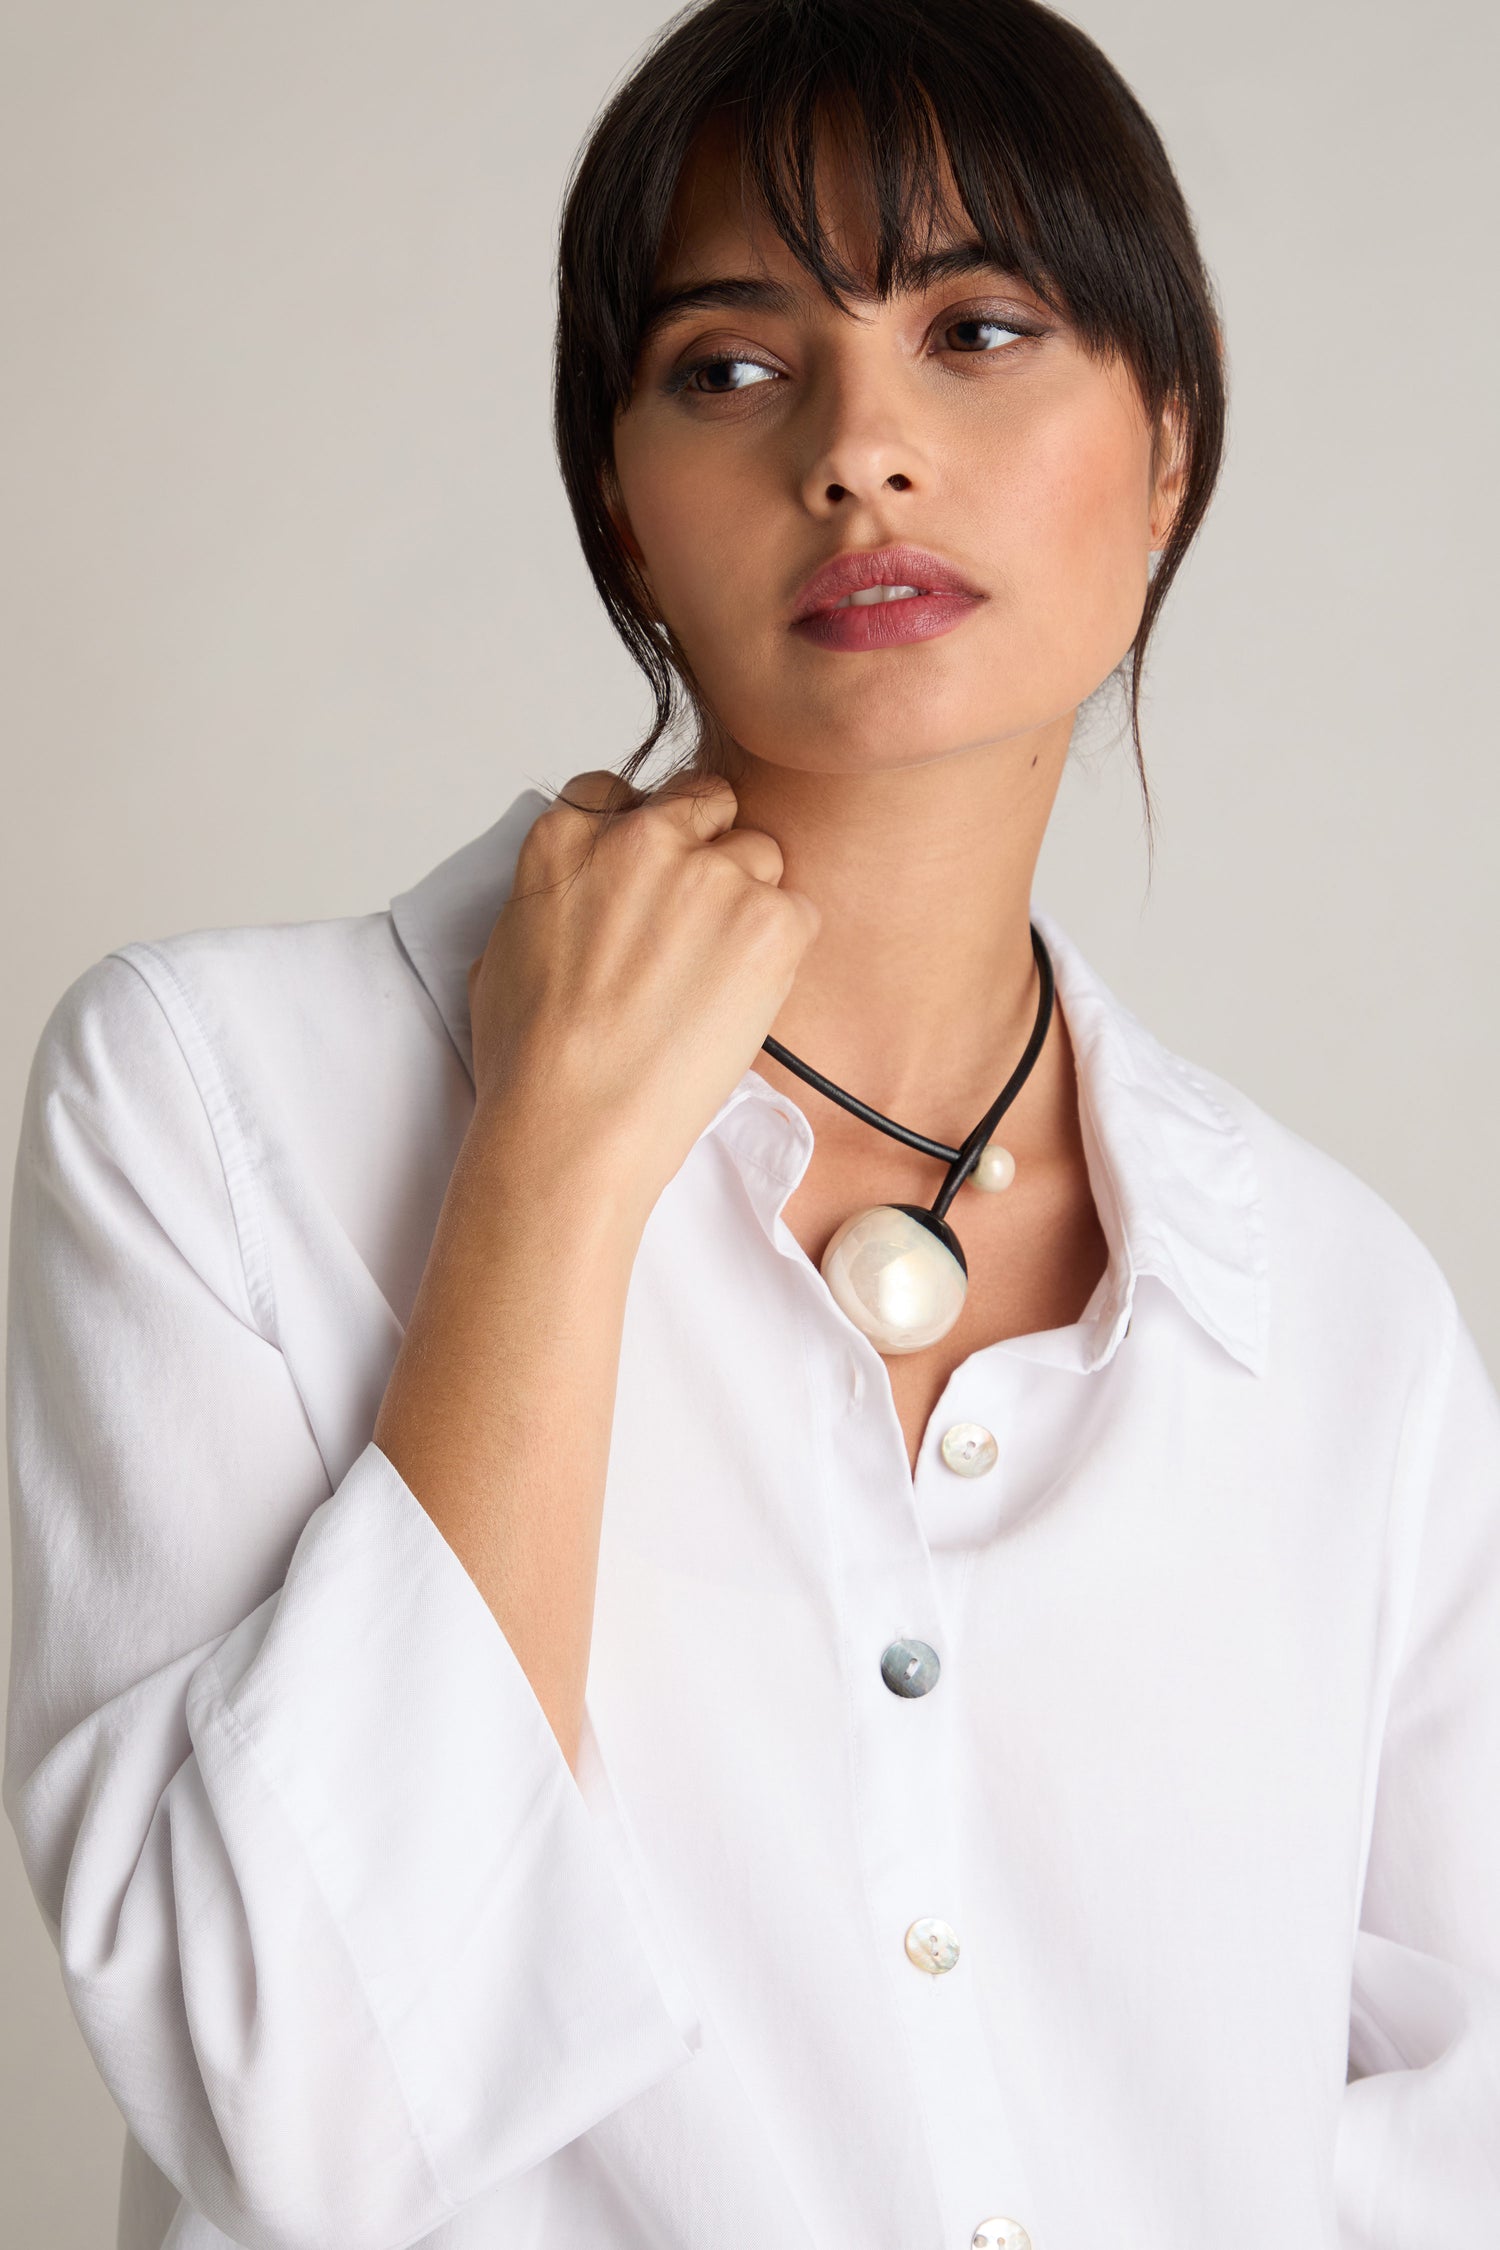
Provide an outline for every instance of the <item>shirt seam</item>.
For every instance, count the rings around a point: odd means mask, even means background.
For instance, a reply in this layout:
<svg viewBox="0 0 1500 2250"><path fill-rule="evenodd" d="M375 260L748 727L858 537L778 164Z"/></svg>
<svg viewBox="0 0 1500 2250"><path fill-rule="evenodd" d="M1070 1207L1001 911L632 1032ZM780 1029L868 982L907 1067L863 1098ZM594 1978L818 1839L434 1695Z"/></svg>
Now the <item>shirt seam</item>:
<svg viewBox="0 0 1500 2250"><path fill-rule="evenodd" d="M251 1314L262 1339L279 1347L278 1322L268 1233L257 1190L257 1171L248 1130L216 1050L190 992L172 962L155 946L142 942L115 949L111 956L131 966L153 997L175 1039L203 1107L222 1170L231 1210L242 1277ZM146 961L168 987L187 1025L188 1036L152 974L143 965Z"/></svg>
<svg viewBox="0 0 1500 2250"><path fill-rule="evenodd" d="M795 1176L788 1175L774 1169L748 1152L742 1150L733 1152L744 1162L752 1166L773 1184L790 1188L797 1184Z"/></svg>

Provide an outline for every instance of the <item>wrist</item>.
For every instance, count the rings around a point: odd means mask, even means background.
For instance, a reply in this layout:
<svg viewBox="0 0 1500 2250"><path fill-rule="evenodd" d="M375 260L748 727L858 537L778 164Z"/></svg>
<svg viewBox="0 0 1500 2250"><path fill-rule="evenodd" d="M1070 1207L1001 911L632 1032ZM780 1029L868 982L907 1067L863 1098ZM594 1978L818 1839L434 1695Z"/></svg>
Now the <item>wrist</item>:
<svg viewBox="0 0 1500 2250"><path fill-rule="evenodd" d="M455 1180L461 1171L464 1189L486 1207L531 1227L559 1229L573 1245L620 1246L632 1257L659 1191L646 1150L621 1126L572 1113L538 1116L512 1100L490 1099L477 1105L455 1167Z"/></svg>

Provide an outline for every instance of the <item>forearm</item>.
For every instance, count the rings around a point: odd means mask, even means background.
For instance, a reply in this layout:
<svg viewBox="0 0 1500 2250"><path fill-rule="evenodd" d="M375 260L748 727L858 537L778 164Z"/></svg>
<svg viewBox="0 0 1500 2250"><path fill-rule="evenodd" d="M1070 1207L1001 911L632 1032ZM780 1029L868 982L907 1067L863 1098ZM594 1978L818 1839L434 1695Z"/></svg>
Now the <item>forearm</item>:
<svg viewBox="0 0 1500 2250"><path fill-rule="evenodd" d="M625 1167L583 1146L564 1153L521 1118L477 1115L455 1167L412 1314L373 1432L377 1443L454 1548L509 1641L571 1766L575 1761L590 1647L603 1501L626 1295L645 1214Z"/></svg>

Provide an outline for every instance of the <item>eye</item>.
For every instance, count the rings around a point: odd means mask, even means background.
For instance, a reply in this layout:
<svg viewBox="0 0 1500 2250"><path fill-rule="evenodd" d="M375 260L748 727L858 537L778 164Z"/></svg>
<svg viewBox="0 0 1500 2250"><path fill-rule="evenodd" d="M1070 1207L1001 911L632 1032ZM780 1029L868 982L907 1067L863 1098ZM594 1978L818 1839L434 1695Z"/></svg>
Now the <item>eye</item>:
<svg viewBox="0 0 1500 2250"><path fill-rule="evenodd" d="M941 332L943 341L950 349L969 353L993 351L1032 332L1010 324L994 317L972 316L947 323Z"/></svg>
<svg viewBox="0 0 1500 2250"><path fill-rule="evenodd" d="M667 387L673 393L685 391L699 395L730 395L779 378L776 370L759 361L738 355L721 354L699 360L687 367L676 371L669 380Z"/></svg>

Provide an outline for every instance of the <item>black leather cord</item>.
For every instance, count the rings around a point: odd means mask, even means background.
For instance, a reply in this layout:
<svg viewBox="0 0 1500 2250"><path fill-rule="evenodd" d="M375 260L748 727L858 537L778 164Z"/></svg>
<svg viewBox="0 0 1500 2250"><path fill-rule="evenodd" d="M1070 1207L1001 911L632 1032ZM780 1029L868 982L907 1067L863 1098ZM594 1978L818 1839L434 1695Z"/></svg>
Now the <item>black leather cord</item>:
<svg viewBox="0 0 1500 2250"><path fill-rule="evenodd" d="M950 1146L924 1136L895 1122L837 1086L814 1068L799 1059L777 1040L767 1035L762 1047L790 1070L828 1097L871 1125L923 1153L948 1163L955 1161L960 1152Z"/></svg>
<svg viewBox="0 0 1500 2250"><path fill-rule="evenodd" d="M1051 958L1034 924L1030 933L1041 985L1037 1015L1027 1047L1000 1095L957 1149L900 1125L849 1093L767 1035L762 1044L764 1050L807 1083L867 1123L916 1150L946 1163L950 1169L931 1208L935 1217L942 1218L965 1179L970 1175L997 1123L1019 1093L1041 1052L1051 1021L1055 987Z"/></svg>

